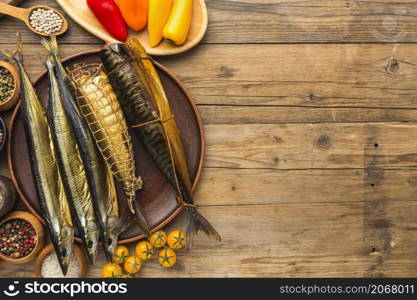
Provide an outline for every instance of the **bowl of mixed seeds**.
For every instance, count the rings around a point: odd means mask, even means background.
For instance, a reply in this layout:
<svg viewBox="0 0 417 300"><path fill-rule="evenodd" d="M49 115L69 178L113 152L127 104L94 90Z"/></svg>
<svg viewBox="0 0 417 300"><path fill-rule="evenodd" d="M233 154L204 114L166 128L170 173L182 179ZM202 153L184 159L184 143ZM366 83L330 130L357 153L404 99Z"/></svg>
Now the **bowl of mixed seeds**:
<svg viewBox="0 0 417 300"><path fill-rule="evenodd" d="M0 221L0 258L10 263L19 264L25 263L35 258L44 245L44 232L41 222L33 215L24 211L14 211Z"/></svg>
<svg viewBox="0 0 417 300"><path fill-rule="evenodd" d="M10 109L14 107L17 103L19 99L20 95L20 81L19 74L15 66L5 61L0 61L0 111L5 111Z"/></svg>

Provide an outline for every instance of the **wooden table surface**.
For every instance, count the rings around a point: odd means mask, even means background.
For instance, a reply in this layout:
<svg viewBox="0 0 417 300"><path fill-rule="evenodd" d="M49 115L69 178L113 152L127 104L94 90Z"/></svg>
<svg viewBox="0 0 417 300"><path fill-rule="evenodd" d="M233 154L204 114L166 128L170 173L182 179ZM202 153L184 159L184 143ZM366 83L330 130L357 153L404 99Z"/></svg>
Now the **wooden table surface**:
<svg viewBox="0 0 417 300"><path fill-rule="evenodd" d="M153 263L146 265L140 276L147 277L372 277L417 277L417 3L410 0L319 0L315 1L283 0L207 0L209 19L208 32L201 45L183 55L155 58L179 76L196 100L201 111L206 129L207 147L204 173L195 198L202 211L221 233L224 241L216 245L200 235L192 251L179 254L185 269L168 271ZM39 44L38 38L24 28L24 24L5 16L0 22L0 48L5 50L14 48L16 30L24 34L26 66L33 80L41 71L46 53ZM102 42L71 22L68 34L60 40L63 56L100 46ZM33 263L14 266L0 261L0 277L33 276ZM99 276L104 257L101 253L97 266L89 268L89 276ZM58 7L53 0L28 0L22 6L45 4ZM3 156L1 173L8 173ZM181 218L171 226L180 227Z"/></svg>

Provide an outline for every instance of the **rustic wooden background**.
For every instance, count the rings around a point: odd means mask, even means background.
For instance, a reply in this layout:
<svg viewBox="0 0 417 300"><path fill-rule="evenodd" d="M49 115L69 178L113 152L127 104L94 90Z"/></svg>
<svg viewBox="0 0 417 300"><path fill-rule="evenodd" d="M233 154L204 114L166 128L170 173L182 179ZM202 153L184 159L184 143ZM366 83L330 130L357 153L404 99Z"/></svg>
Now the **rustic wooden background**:
<svg viewBox="0 0 417 300"><path fill-rule="evenodd" d="M176 73L196 99L204 120L207 138L207 149L205 167L196 197L202 211L217 227L225 240L220 244L212 243L202 236L190 252L180 254L184 270L162 270L154 263L147 265L140 275L146 277L330 277L417 276L417 3L413 0L343 0L207 0L209 15L209 29L201 45L182 55L156 59ZM41 72L45 53L34 36L18 21L5 17L0 22L0 49L13 49L17 30L24 36L26 65L33 79ZM100 46L101 42L71 22L69 33L60 40L63 56ZM33 276L33 264L14 265L0 262L0 277ZM22 6L45 4L58 7L53 0L28 0ZM100 266L105 258L101 255L97 267L90 268L89 276L100 276ZM2 172L7 172L3 153ZM171 227L179 227L180 220Z"/></svg>

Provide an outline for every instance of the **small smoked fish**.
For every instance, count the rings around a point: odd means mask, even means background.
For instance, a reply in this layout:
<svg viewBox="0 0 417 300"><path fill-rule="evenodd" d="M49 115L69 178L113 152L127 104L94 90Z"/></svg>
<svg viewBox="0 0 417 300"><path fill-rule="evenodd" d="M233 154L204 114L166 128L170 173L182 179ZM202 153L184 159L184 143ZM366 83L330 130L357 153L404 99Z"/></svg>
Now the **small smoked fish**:
<svg viewBox="0 0 417 300"><path fill-rule="evenodd" d="M142 186L142 179L135 174L135 159L131 139L125 119L118 100L108 80L107 76L101 69L101 65L81 65L72 70L69 77L71 83L75 90L77 102L81 113L86 121L102 155L114 176L122 185L125 193L127 197L129 209L144 234L148 235L149 230L145 219L140 211L138 203L135 200L135 194Z"/></svg>
<svg viewBox="0 0 417 300"><path fill-rule="evenodd" d="M117 198L113 176L110 171L98 150L93 137L85 121L81 115L77 105L71 92L71 87L67 81L67 75L60 58L58 54L58 47L56 37L52 36L49 41L44 40L43 44L54 58L55 62L55 71L59 88L62 95L62 102L66 113L70 122L79 151L85 170L89 187L93 202L93 206L95 214L95 218L106 257L111 261L118 239L118 232L115 232L119 222L119 215Z"/></svg>
<svg viewBox="0 0 417 300"><path fill-rule="evenodd" d="M72 126L63 105L62 94L61 95L54 70L55 65L53 56L48 56L45 64L48 71L49 79L49 99L47 111L47 118L49 122L57 162L67 198L73 213L72 215L79 234L87 251L87 255L91 263L94 263L97 251L97 246L99 241L98 230L96 223L93 205L93 201L88 184L87 178Z"/></svg>
<svg viewBox="0 0 417 300"><path fill-rule="evenodd" d="M210 223L198 212L192 198L191 183L184 151L179 130L177 126L167 98L158 75L154 67L151 59L146 53L144 49L136 39L130 39L127 44L114 44L105 47L100 51L100 56L111 83L122 105L124 112L129 123L151 156L153 160L175 191L180 199L180 204L184 206L188 213L189 220L187 231L191 243L193 234L201 230L214 240L221 240L220 236Z"/></svg>
<svg viewBox="0 0 417 300"><path fill-rule="evenodd" d="M31 165L35 186L42 210L42 214L46 222L57 257L63 273L65 275L68 269L69 261L72 251L74 236L73 228L70 210L64 190L63 184L59 173L54 152L49 125L45 115L45 111L37 95L25 70L23 63L21 38L19 37L17 49L12 53L3 53L16 63L20 71L21 87L21 109L28 147L31 160Z"/></svg>

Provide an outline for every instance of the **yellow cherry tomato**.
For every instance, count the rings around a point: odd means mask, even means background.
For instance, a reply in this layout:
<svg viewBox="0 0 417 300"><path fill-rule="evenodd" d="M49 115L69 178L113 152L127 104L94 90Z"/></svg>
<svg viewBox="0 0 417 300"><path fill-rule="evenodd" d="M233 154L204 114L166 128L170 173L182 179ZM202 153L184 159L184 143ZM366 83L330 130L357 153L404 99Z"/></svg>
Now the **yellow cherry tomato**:
<svg viewBox="0 0 417 300"><path fill-rule="evenodd" d="M162 267L166 268L170 268L175 265L176 261L176 255L175 251L169 248L165 248L159 252L158 259L158 261Z"/></svg>
<svg viewBox="0 0 417 300"><path fill-rule="evenodd" d="M112 263L108 263L104 265L102 271L102 276L105 278L117 278L122 275L122 268L117 264Z"/></svg>
<svg viewBox="0 0 417 300"><path fill-rule="evenodd" d="M125 258L129 256L129 250L126 246L120 245L116 247L113 257L113 262L117 264L122 263L124 263L125 259Z"/></svg>
<svg viewBox="0 0 417 300"><path fill-rule="evenodd" d="M139 272L142 267L142 263L139 257L135 256L131 256L125 259L124 268L129 274L134 274L138 272Z"/></svg>
<svg viewBox="0 0 417 300"><path fill-rule="evenodd" d="M165 232L161 230L156 232L151 235L149 240L152 246L156 248L160 248L164 246L165 245L167 240L167 236Z"/></svg>
<svg viewBox="0 0 417 300"><path fill-rule="evenodd" d="M185 233L180 230L174 230L168 235L167 242L169 247L176 250L178 249L182 249L185 246L186 242L186 238Z"/></svg>
<svg viewBox="0 0 417 300"><path fill-rule="evenodd" d="M141 241L136 245L135 250L136 256L140 258L142 260L148 260L152 258L154 251L154 250L150 242L146 241Z"/></svg>

